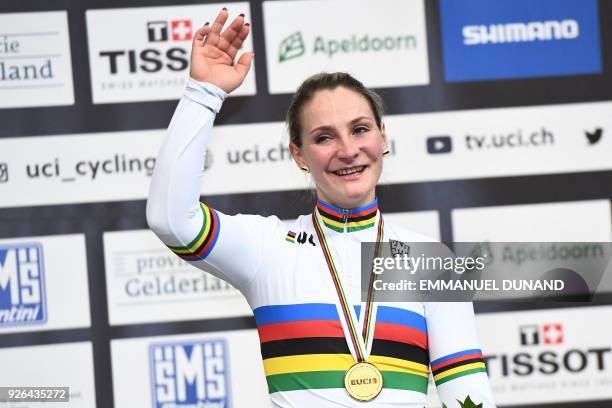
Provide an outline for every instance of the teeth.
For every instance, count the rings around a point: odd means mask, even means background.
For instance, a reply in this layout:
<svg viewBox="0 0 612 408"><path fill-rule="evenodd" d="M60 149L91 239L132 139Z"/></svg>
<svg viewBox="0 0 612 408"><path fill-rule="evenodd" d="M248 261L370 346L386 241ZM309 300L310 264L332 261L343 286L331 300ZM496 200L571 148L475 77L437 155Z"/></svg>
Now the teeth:
<svg viewBox="0 0 612 408"><path fill-rule="evenodd" d="M347 175L363 171L365 168L365 166L358 166L356 167L348 168L337 170L335 173L339 175Z"/></svg>

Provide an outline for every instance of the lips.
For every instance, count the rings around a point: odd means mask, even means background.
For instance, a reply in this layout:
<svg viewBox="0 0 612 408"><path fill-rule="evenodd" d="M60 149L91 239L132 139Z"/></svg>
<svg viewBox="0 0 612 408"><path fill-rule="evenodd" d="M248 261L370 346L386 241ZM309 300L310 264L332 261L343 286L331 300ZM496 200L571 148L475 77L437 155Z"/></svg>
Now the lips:
<svg viewBox="0 0 612 408"><path fill-rule="evenodd" d="M366 168L368 166L355 166L351 167L348 167L340 169L337 170L332 172L334 174L340 176L346 176L354 174L363 172Z"/></svg>

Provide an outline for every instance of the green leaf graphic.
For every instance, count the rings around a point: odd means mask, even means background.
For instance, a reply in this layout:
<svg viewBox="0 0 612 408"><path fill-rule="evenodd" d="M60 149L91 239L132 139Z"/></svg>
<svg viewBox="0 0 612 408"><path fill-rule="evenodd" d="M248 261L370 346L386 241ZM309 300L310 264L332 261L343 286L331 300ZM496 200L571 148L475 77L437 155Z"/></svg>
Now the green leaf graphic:
<svg viewBox="0 0 612 408"><path fill-rule="evenodd" d="M301 32L295 32L282 40L279 49L279 63L295 58L299 57L305 54L305 46L303 38Z"/></svg>

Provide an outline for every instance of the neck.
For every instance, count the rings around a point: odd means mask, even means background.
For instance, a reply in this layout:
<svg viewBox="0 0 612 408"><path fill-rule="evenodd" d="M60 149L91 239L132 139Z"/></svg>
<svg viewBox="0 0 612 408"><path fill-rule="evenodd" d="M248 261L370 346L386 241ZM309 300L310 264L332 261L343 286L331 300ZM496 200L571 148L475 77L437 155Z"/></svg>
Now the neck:
<svg viewBox="0 0 612 408"><path fill-rule="evenodd" d="M324 202L324 203L342 210L347 210L358 209L367 206L372 203L377 201L374 190L373 190L364 197L357 199L350 199L336 200L328 198L327 196L320 191L317 191L317 202Z"/></svg>
<svg viewBox="0 0 612 408"><path fill-rule="evenodd" d="M318 196L316 204L318 208L325 208L336 211L341 212L346 212L351 213L361 212L365 211L370 212L373 208L375 212L378 207L378 201L376 197L374 197L366 202L361 202L356 205L339 204L332 202L328 201Z"/></svg>

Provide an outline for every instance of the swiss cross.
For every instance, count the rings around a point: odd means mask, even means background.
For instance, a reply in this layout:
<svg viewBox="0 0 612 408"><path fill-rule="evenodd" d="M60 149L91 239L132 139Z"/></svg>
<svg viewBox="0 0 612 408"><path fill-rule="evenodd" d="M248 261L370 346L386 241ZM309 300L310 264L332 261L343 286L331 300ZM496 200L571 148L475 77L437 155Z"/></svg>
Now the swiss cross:
<svg viewBox="0 0 612 408"><path fill-rule="evenodd" d="M563 331L561 323L552 323L543 325L543 330L544 344L559 344L563 343Z"/></svg>
<svg viewBox="0 0 612 408"><path fill-rule="evenodd" d="M191 20L171 20L172 40L175 41L187 41L191 40L192 36L192 31Z"/></svg>

